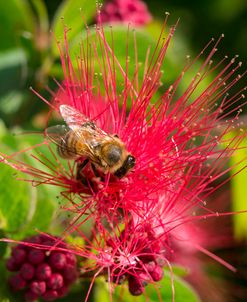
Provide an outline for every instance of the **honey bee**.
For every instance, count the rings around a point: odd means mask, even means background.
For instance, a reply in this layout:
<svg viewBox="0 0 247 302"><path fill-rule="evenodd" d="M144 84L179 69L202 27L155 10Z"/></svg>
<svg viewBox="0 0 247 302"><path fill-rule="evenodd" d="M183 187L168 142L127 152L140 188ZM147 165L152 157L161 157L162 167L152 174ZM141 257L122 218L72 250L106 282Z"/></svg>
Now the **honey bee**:
<svg viewBox="0 0 247 302"><path fill-rule="evenodd" d="M58 125L50 127L46 129L46 134L49 139L57 145L57 151L60 157L68 159L76 159L82 157L86 158L85 162L81 165L84 166L90 161L95 171L95 167L100 169L104 173L110 173L119 178L121 178L127 174L135 165L135 157L128 152L124 143L117 135L108 134L98 127L97 127L95 123L79 112L79 111L72 107L67 105L60 105L59 109L62 116L67 125Z"/></svg>

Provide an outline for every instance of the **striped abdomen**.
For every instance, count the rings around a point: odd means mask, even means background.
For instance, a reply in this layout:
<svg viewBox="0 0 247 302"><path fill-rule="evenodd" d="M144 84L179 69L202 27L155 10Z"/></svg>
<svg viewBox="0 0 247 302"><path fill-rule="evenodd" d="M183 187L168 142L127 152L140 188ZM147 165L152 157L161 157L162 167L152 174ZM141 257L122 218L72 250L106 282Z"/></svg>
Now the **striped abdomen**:
<svg viewBox="0 0 247 302"><path fill-rule="evenodd" d="M77 150L78 144L78 134L71 130L62 137L60 142L58 145L57 149L59 156L63 157L61 158L66 158L68 159L77 157L78 153L79 150Z"/></svg>

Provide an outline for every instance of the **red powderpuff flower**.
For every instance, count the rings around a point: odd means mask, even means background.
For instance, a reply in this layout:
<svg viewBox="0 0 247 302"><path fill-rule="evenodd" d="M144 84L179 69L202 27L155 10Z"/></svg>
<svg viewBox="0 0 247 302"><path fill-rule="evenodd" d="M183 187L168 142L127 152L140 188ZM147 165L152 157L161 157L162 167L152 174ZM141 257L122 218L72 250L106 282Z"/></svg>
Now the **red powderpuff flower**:
<svg viewBox="0 0 247 302"><path fill-rule="evenodd" d="M118 22L125 23L131 23L137 26L142 26L148 24L152 20L152 16L148 10L147 6L143 1L139 0L131 1L133 0L111 0L106 2L103 6L101 11L98 17L98 21L104 23L114 23Z"/></svg>
<svg viewBox="0 0 247 302"><path fill-rule="evenodd" d="M3 162L32 176L32 184L47 184L61 186L62 193L69 201L64 210L78 213L66 232L76 232L86 240L82 247L74 247L70 250L85 258L82 275L92 276L92 284L97 276L104 274L108 275L109 284L118 285L128 281L129 291L134 295L142 294L147 284L161 280L163 276L162 268L172 260L176 245L182 244L183 225L208 217L224 215L207 209L205 202L206 198L229 179L228 172L232 169L227 164L229 158L237 151L246 134L240 129L234 137L226 135L236 128L241 128L238 117L244 104L241 90L231 96L227 92L243 77L237 73L242 63L235 63L235 58L228 60L227 56L214 66L212 58L222 37L217 41L211 40L195 60L186 64L176 81L163 92L162 96L156 93L161 86L162 65L175 28L171 28L167 37L163 40L163 34L166 26L166 22L152 55L147 51L143 80L140 84L139 65L136 64L133 79L128 76L129 64L128 53L125 68L122 67L105 37L103 28L99 25L93 34L87 29L87 38L81 48L81 58L77 60L77 64L73 67L65 30L65 54L60 47L62 65L64 72L64 81L50 103L41 97L55 111L60 112L68 127L58 126L56 134L54 128L48 128L44 133L58 145L59 153L63 155L70 155L66 166L59 161L60 157L51 150L54 161L43 156L36 159L45 165L46 170L42 171L19 161L13 156L2 155ZM81 153L74 156L75 146L68 148L68 133L83 133L86 128L94 138L93 143L85 141L91 147L96 146L93 152L115 138L121 141L127 153L136 158L133 167L122 177L108 169L104 169L95 158L95 154ZM179 93L179 88L185 74L194 67L195 75L183 93ZM84 235L79 227L89 219L92 226L90 239ZM207 253L200 245L185 238L183 242L185 247L191 245L198 250ZM205 51L209 51L205 61L196 69L198 62ZM124 85L119 87L116 75L122 76ZM201 85L207 77L212 79L206 88ZM135 61L138 62L138 46L135 42ZM232 269L224 260L215 259ZM79 136L83 147L85 135ZM200 214L194 215L196 209L200 209ZM50 148L49 139L44 143ZM66 107L67 115L63 112Z"/></svg>

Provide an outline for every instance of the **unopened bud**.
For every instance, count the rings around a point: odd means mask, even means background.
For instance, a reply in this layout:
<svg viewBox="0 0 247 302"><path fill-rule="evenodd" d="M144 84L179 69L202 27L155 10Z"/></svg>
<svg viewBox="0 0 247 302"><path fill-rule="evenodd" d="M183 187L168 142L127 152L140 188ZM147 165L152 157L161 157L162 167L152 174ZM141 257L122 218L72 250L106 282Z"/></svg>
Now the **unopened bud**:
<svg viewBox="0 0 247 302"><path fill-rule="evenodd" d="M45 293L46 289L46 283L43 281L34 281L30 284L30 288L32 292L38 295L43 295L41 294Z"/></svg>
<svg viewBox="0 0 247 302"><path fill-rule="evenodd" d="M62 275L58 273L54 273L47 281L47 283L48 287L54 290L56 290L62 288L62 287L64 283L64 281Z"/></svg>

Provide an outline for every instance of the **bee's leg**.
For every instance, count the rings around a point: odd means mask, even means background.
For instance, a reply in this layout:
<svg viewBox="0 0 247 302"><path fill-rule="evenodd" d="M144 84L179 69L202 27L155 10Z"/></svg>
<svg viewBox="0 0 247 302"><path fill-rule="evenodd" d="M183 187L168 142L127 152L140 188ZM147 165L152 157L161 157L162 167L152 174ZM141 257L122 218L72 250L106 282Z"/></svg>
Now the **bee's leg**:
<svg viewBox="0 0 247 302"><path fill-rule="evenodd" d="M82 173L81 173L85 166L88 164L89 160L90 159L85 159L83 162L77 165L77 169L76 178L77 180L81 180L82 176Z"/></svg>
<svg viewBox="0 0 247 302"><path fill-rule="evenodd" d="M100 177L100 175L95 166L92 162L91 165L91 166L94 173L96 177Z"/></svg>
<svg viewBox="0 0 247 302"><path fill-rule="evenodd" d="M83 163L78 164L77 169L76 180L80 182L83 185L88 188L89 186L89 182L90 184L91 187L92 185L91 181L87 179L87 177L83 174L83 170L88 163L89 163L89 159L87 159L82 162Z"/></svg>

